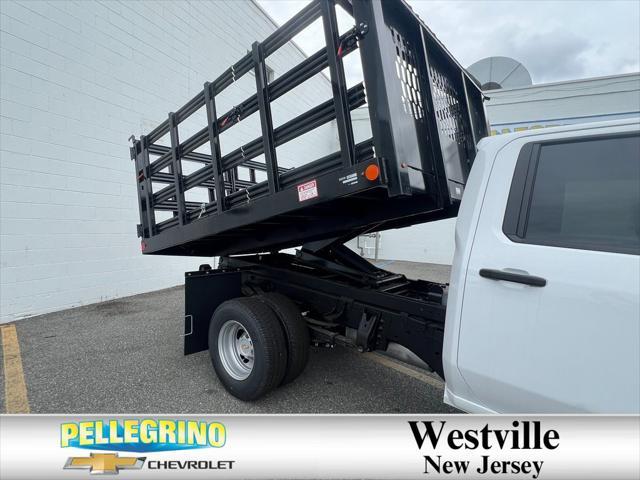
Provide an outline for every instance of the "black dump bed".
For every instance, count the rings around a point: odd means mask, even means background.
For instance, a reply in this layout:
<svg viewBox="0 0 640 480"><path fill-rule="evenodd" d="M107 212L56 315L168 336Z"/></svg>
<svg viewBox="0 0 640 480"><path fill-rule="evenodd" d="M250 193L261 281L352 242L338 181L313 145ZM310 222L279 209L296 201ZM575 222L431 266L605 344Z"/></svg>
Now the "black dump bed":
<svg viewBox="0 0 640 480"><path fill-rule="evenodd" d="M132 142L131 155L135 161L141 223L138 227L143 253L200 256L273 251L333 237L347 240L365 232L385 230L455 216L475 153L476 143L488 133L480 91L476 83L404 2L373 0L316 0L262 42L254 43L251 51L151 132ZM274 129L271 102L328 68L333 97ZM318 18L321 22L327 46L274 80L269 78L266 62L270 56ZM340 150L319 159L309 147L302 167L286 169L279 165L275 149L331 121L337 130ZM253 140L228 153L221 154L220 135L253 114L259 115L260 129ZM216 97L246 74L255 77L255 93L229 111L216 111ZM371 138L354 142L352 110L367 105ZM347 89L343 59L360 54L364 81ZM182 139L179 134L182 123L199 110L206 111L206 124L190 138ZM352 15L354 28L340 35L337 27L336 4ZM194 202L184 198L194 188L206 189L207 201ZM171 139L163 146L160 137Z"/></svg>

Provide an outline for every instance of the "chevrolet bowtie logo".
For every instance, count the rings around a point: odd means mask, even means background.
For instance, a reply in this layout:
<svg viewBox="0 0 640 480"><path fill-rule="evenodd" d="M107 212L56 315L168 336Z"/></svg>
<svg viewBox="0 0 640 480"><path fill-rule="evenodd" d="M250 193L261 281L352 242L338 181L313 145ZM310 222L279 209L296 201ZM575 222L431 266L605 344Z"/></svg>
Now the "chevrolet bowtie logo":
<svg viewBox="0 0 640 480"><path fill-rule="evenodd" d="M89 473L94 474L117 474L122 469L141 469L147 457L121 457L116 453L100 454L102 453L91 453L89 457L69 457L63 469L89 469Z"/></svg>

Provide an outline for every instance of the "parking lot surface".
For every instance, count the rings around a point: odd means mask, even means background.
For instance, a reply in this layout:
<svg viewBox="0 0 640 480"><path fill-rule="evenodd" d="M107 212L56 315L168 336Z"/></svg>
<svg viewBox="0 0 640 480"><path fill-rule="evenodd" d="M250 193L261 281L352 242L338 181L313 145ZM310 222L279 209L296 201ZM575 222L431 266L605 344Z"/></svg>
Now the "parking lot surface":
<svg viewBox="0 0 640 480"><path fill-rule="evenodd" d="M275 390L262 399L249 403L240 401L226 392L215 376L207 351L185 357L182 353L183 286L43 315L15 322L30 413L356 413L449 413L457 411L442 403L443 383L437 376L374 353L362 354L343 348L312 348L309 364L301 376L291 384ZM448 266L379 261L382 267L417 278L446 281L450 271ZM6 371L8 362L2 362L5 368L0 376L0 398L3 411L7 411L6 398L16 393L11 391L14 381Z"/></svg>

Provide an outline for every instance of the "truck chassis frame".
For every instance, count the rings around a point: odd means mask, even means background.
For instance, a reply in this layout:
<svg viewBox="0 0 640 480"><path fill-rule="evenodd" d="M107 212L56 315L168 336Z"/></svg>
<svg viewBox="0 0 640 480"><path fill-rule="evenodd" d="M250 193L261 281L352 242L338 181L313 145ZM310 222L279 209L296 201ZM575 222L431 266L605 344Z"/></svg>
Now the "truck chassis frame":
<svg viewBox="0 0 640 480"><path fill-rule="evenodd" d="M324 243L305 246L294 255L283 253L260 255L221 257L219 269L213 270L204 264L198 272L186 272L185 329L185 355L208 349L207 334L211 318L218 305L232 298L277 291L295 301L303 312L315 343L328 346L339 345L354 347L360 351L385 350L390 342L398 343L412 352L443 378L441 351L444 332L446 285L432 282L407 279L404 275L396 274L378 268L340 243Z"/></svg>

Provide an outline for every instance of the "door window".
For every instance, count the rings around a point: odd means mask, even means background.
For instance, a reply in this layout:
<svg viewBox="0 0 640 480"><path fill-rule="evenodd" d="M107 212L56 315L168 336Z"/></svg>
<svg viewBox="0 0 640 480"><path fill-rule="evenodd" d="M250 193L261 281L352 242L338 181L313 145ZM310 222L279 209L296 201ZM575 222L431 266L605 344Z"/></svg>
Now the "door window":
<svg viewBox="0 0 640 480"><path fill-rule="evenodd" d="M542 245L636 254L640 254L640 136L636 135L598 137L530 145L522 151L529 153L520 157L516 169L503 229L508 236L516 241Z"/></svg>

